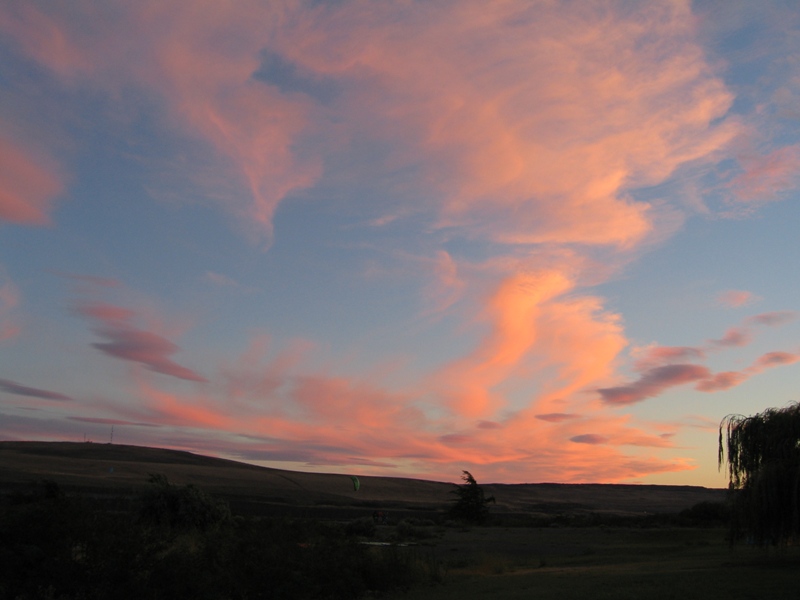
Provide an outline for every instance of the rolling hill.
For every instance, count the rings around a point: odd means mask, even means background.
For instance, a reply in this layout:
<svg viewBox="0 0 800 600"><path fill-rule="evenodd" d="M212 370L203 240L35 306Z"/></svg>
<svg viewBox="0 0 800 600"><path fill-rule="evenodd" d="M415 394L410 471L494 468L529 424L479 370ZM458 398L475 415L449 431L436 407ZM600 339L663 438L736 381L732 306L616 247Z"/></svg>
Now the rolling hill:
<svg viewBox="0 0 800 600"><path fill-rule="evenodd" d="M0 491L19 489L41 479L51 479L65 490L98 496L135 495L146 485L151 473L163 474L174 484L192 484L229 501L234 511L243 513L341 518L367 514L376 509L430 516L443 512L453 499L453 484L406 478L360 476L360 489L355 491L349 474L306 473L263 467L181 451L125 445L70 442L7 442L0 442ZM725 498L725 490L691 486L532 483L528 484L485 484L481 483L486 493L496 498L495 513L532 514L598 513L633 516L648 513L677 513L700 502L719 502Z"/></svg>

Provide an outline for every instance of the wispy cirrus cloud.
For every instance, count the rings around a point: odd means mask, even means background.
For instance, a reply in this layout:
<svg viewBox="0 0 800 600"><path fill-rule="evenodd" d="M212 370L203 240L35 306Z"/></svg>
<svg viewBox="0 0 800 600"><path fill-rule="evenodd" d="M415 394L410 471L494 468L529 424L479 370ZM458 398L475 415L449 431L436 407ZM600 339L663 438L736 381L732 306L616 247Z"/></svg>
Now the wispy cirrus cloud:
<svg viewBox="0 0 800 600"><path fill-rule="evenodd" d="M163 119L192 141L201 140L217 158L213 170L235 180L250 198L243 204L232 193L220 198L231 211L247 218L269 234L277 205L292 193L330 178L360 178L359 145L379 146L388 156L378 175L387 176L398 168L413 168L438 206L417 206L416 211L435 211L438 224L505 243L580 243L631 247L654 229L655 207L631 201L627 187L659 183L684 162L710 160L740 129L734 120L722 120L733 98L705 60L702 48L694 42L690 7L668 3L637 7L574 5L566 12L559 6L511 2L489 7L479 2L447 2L406 10L390 3L365 12L358 1L312 6L243 2L224 14L199 5L190 10L175 2L144 2L99 15L88 2L75 2L68 10L20 5L4 10L0 25L22 51L68 83L77 81L114 96L131 84L163 101ZM217 40L234 32L237 41L221 51ZM526 35L508 35L509 23L526 30ZM97 27L82 27L89 17Z"/></svg>
<svg viewBox="0 0 800 600"><path fill-rule="evenodd" d="M603 281L648 242L669 236L684 218L680 207L637 199L636 190L666 182L681 168L706 168L725 158L744 125L728 113L735 98L696 39L696 20L689 3L551 3L466 1L365 6L360 2L274 4L244 0L232 11L213 4L143 1L98 14L93 3L76 0L69 8L17 4L0 10L0 26L25 56L63 83L116 100L132 93L146 98L178 151L202 158L203 170L175 169L268 239L277 207L303 190L321 202L336 202L325 186L344 189L357 220L386 230L419 218L426 238L438 238L422 251L433 280L421 293L437 315L462 304L458 326L475 340L402 389L309 368L301 350L284 352L264 365L257 347L206 377L174 360L179 348L166 333L141 322L139 312L113 303L83 303L77 308L101 340L92 345L103 354L146 367L139 383L150 419L203 444L205 432L242 434L234 444L244 455L303 460L317 464L413 464L416 469L452 469L463 460L514 476L521 470L564 480L619 479L691 467L688 461L650 456L633 460L619 446L667 447L668 440L633 423L601 414L607 406L626 406L686 383L721 388L737 378L696 365L710 353L748 344L757 325L777 324L783 317L763 315L727 331L722 338L697 347L654 347L636 368L642 373L628 386L614 386L627 340L621 316L587 288ZM735 186L745 199L785 185L793 156L775 153L753 161ZM146 377L148 371L209 384L183 395L161 389ZM359 194L365 171L382 193ZM228 287L233 280L208 270L204 281ZM605 402L597 409L585 391L597 389ZM46 215L53 191L33 203ZM487 249L479 259L462 242ZM790 360L776 355L763 366Z"/></svg>
<svg viewBox="0 0 800 600"><path fill-rule="evenodd" d="M18 144L0 135L0 220L18 224L35 225L44 225L50 222L49 215L52 203L64 189L63 179L51 162L34 156L31 152L24 149Z"/></svg>

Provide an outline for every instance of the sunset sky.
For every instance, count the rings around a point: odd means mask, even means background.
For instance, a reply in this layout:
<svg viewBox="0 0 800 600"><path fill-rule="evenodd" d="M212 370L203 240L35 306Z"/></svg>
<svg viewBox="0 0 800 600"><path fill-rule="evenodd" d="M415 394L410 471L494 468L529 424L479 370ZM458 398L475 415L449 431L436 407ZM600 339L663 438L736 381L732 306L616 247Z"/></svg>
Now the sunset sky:
<svg viewBox="0 0 800 600"><path fill-rule="evenodd" d="M725 486L716 462L718 424L728 413L750 414L800 400L800 15L796 1L436 0L6 1L0 4L0 440L92 440L113 443L169 447L288 469L457 481L463 468L483 482L625 482Z"/></svg>

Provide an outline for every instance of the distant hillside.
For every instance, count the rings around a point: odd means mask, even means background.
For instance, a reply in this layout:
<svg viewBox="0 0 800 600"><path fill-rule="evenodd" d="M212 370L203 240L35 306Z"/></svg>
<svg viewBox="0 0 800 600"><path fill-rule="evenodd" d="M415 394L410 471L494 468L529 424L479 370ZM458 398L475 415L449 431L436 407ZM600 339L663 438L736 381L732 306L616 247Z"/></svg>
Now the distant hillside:
<svg viewBox="0 0 800 600"><path fill-rule="evenodd" d="M405 478L359 476L361 487L355 492L349 474L306 473L262 467L175 450L111 444L58 442L0 442L0 490L16 488L41 479L52 479L65 489L100 495L133 494L146 485L150 473L165 474L172 483L193 484L228 500L234 509L261 514L360 514L379 508L398 511L437 512L445 509L453 499L453 484ZM541 513L592 512L622 514L676 513L699 502L724 500L725 490L692 486L624 485L606 484L484 484L484 490L498 500L493 513Z"/></svg>

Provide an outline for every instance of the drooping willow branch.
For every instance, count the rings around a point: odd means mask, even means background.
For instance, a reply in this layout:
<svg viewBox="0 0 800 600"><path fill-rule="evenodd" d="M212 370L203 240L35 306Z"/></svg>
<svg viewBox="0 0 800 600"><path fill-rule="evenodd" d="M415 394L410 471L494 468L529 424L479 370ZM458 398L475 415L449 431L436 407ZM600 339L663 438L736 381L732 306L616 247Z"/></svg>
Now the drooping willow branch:
<svg viewBox="0 0 800 600"><path fill-rule="evenodd" d="M733 527L738 536L745 535L755 543L784 545L800 540L800 405L793 404L781 409L771 408L752 416L730 415L724 418L719 426L718 463L720 468L727 464L730 489L736 491Z"/></svg>

